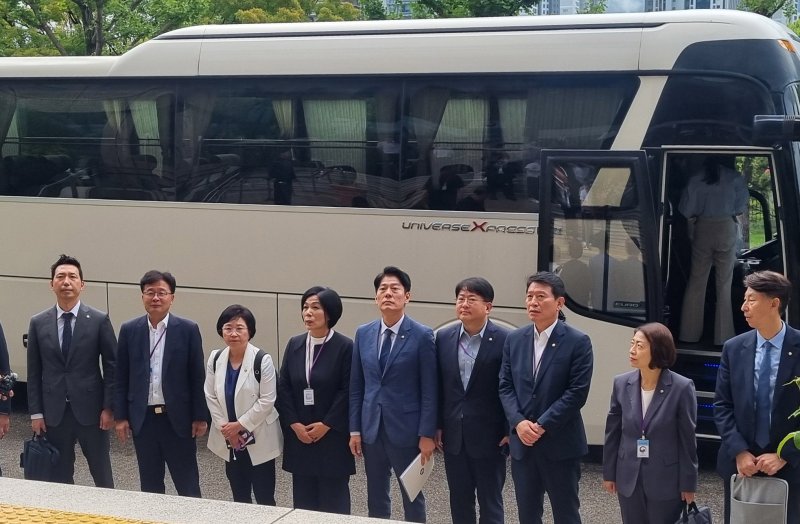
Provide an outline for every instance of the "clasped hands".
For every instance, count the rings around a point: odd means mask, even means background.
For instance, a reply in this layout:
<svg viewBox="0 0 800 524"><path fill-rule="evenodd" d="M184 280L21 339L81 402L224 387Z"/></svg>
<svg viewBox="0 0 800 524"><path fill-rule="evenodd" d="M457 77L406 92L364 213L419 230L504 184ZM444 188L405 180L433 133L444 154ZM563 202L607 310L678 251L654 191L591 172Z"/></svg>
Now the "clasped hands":
<svg viewBox="0 0 800 524"><path fill-rule="evenodd" d="M322 439L331 428L322 422L316 422L306 425L298 422L291 424L291 427L300 441L305 444L312 444Z"/></svg>
<svg viewBox="0 0 800 524"><path fill-rule="evenodd" d="M759 472L772 476L785 466L787 462L779 457L776 453L767 453L757 456L757 457L748 451L743 451L736 456L737 473L744 476L750 477Z"/></svg>
<svg viewBox="0 0 800 524"><path fill-rule="evenodd" d="M538 422L533 422L526 419L518 423L516 427L516 432L521 442L527 446L532 446L545 434L545 428L538 424Z"/></svg>

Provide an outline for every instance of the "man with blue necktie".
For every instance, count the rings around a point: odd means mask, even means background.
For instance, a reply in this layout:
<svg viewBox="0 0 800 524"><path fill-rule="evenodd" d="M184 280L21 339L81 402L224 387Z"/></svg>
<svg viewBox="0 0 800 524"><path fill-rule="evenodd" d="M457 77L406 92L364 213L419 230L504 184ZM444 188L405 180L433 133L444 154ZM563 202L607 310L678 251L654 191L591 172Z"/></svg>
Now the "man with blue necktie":
<svg viewBox="0 0 800 524"><path fill-rule="evenodd" d="M718 456L717 469L723 480L725 491L725 523L730 520L730 479L733 474L774 476L785 479L789 483L788 522L795 523L800 522L800 452L791 445L784 446L781 457L776 452L778 444L790 432L800 430L800 418L788 418L800 405L800 391L795 387L783 386L800 373L800 331L791 328L780 317L785 312L792 285L783 275L769 271L751 273L745 279L746 291L741 309L748 324L753 330L730 339L724 344L715 393L714 414L716 424L722 440Z"/></svg>
<svg viewBox="0 0 800 524"><path fill-rule="evenodd" d="M381 314L381 318L358 328L354 340L350 385L350 448L355 457L361 457L363 453L368 486L368 510L370 518L391 518L391 504L389 491L390 470L398 477L420 453L424 464L429 461L435 448L434 438L437 424L437 367L433 331L405 315L405 308L410 300L411 282L409 275L396 267L388 266L374 278L376 302ZM426 522L425 497L421 491L412 502L401 487L405 520L413 522Z"/></svg>

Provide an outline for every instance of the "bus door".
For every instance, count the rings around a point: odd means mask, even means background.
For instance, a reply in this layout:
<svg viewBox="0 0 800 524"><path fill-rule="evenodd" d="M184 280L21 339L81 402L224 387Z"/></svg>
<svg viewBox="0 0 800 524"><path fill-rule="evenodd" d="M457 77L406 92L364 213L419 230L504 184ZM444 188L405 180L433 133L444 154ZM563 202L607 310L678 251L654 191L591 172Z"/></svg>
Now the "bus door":
<svg viewBox="0 0 800 524"><path fill-rule="evenodd" d="M702 438L716 438L717 432L713 420L713 400L722 342L749 329L740 310L744 293L743 277L751 271L768 270L784 273L785 251L778 219L779 197L776 181L776 158L772 148L665 148L653 152L651 167L660 173L660 197L658 202L660 229L660 250L664 295L664 320L676 340L678 359L673 370L694 380L698 398L697 435Z"/></svg>
<svg viewBox="0 0 800 524"><path fill-rule="evenodd" d="M602 322L634 326L662 319L662 288L658 248L658 235L645 152L544 150L541 156L538 269L558 272L565 282L567 305L571 311Z"/></svg>

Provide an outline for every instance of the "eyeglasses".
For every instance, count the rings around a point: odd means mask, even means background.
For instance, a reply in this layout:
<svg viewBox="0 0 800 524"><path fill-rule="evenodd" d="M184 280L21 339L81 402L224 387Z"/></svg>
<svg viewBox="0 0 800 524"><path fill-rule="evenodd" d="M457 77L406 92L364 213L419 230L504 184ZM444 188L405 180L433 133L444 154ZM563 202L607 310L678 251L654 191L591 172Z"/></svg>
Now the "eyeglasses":
<svg viewBox="0 0 800 524"><path fill-rule="evenodd" d="M477 297L472 296L468 297L457 297L456 304L460 305L467 304L471 306L480 303L484 302L484 300Z"/></svg>
<svg viewBox="0 0 800 524"><path fill-rule="evenodd" d="M172 293L161 290L157 291L149 290L142 293L142 294L149 299L156 297L163 299L170 295L174 294Z"/></svg>
<svg viewBox="0 0 800 524"><path fill-rule="evenodd" d="M224 326L221 331L225 334L233 334L231 333L244 334L248 332L248 331L247 327L238 327Z"/></svg>

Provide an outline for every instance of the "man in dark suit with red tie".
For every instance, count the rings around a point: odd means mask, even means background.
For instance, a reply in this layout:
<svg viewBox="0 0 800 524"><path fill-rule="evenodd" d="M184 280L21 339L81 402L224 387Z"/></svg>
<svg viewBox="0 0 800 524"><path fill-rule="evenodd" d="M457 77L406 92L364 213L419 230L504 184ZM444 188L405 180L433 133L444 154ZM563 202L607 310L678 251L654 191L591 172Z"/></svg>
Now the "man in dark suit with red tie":
<svg viewBox="0 0 800 524"><path fill-rule="evenodd" d="M495 293L491 285L485 278L473 277L460 281L456 287L456 314L460 322L440 330L436 336L436 343L439 377L439 422L436 436L437 446L444 454L445 468L449 487L451 516L454 524L474 524L478 522L475 504L476 493L480 511L480 524L503 524L504 514L502 490L505 482L508 429L498 390L503 345L508 332L488 319Z"/></svg>
<svg viewBox="0 0 800 524"><path fill-rule="evenodd" d="M800 451L790 443L784 447L780 456L776 452L778 444L788 433L800 430L800 417L789 417L800 405L800 390L787 382L800 375L800 332L787 325L781 318L786 308L792 285L783 275L769 271L751 273L745 279L746 291L741 309L749 326L755 329L730 339L724 344L715 393L714 418L721 437L717 468L725 486L725 523L730 519L730 479L733 474L777 476L789 482L788 513L787 523L800 523Z"/></svg>
<svg viewBox="0 0 800 524"><path fill-rule="evenodd" d="M165 493L165 464L168 468L179 495L201 497L197 459L196 438L204 435L207 430L208 414L204 391L205 369L201 336L197 324L170 313L176 289L176 280L170 273L152 270L146 273L140 281L143 302L147 315L125 322L120 329L118 360L118 380L116 384L114 404L117 437L124 443L132 433L139 467L141 490L145 492Z"/></svg>
<svg viewBox="0 0 800 524"><path fill-rule="evenodd" d="M62 255L51 267L51 289L56 296L57 304L31 318L28 334L27 360L28 366L28 403L33 431L38 434L45 432L48 439L60 452L60 458L51 475L51 481L74 484L75 441L80 444L96 486L110 488L114 487L109 451L108 431L113 425L112 399L115 370L116 338L108 315L81 302L79 297L85 285L81 266L78 260L67 255Z"/></svg>

